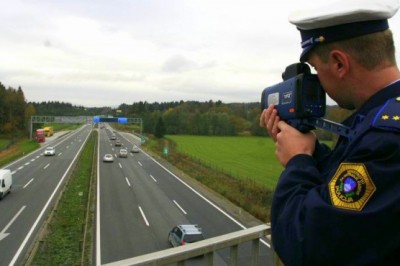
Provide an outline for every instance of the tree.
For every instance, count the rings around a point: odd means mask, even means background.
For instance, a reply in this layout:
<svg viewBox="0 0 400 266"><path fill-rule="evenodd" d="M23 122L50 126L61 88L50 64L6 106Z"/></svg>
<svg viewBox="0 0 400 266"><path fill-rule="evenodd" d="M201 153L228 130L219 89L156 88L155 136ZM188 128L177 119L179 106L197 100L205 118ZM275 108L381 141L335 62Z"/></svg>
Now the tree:
<svg viewBox="0 0 400 266"><path fill-rule="evenodd" d="M164 137L166 131L164 123L162 117L160 116L155 127L155 133L154 133L157 138L159 138L159 139Z"/></svg>

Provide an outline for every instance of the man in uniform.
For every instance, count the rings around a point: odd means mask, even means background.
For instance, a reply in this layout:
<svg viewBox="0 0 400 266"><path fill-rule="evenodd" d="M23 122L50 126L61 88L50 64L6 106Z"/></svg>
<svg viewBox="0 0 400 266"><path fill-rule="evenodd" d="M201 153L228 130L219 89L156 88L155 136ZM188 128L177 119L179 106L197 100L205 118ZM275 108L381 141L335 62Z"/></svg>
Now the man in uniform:
<svg viewBox="0 0 400 266"><path fill-rule="evenodd" d="M396 64L393 38L387 20L396 13L399 7L398 1L380 0L352 0L317 9L293 13L289 18L290 22L296 25L301 34L303 50L299 61L307 62L314 68L326 93L342 107L356 111L342 123L353 128L355 134L352 138L340 137L336 145L332 150L318 142L313 132L303 134L280 119L273 105L264 110L260 118L260 125L265 128L276 143L276 157L285 168L280 177L273 199L271 213L272 241L275 250L285 265L400 265L400 73Z"/></svg>

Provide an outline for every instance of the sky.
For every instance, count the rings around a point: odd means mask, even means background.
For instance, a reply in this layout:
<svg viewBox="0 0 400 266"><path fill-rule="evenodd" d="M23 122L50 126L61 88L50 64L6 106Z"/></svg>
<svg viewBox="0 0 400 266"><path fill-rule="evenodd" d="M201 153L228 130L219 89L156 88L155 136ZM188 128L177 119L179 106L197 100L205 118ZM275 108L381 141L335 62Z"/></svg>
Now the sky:
<svg viewBox="0 0 400 266"><path fill-rule="evenodd" d="M238 102L259 102L262 90L281 81L281 75L287 65L297 62L301 51L299 31L288 21L288 14L297 9L310 7L321 1L316 0L138 0L0 0L0 81L5 87L22 88L27 102L58 101L88 107L117 106L123 103L130 104L141 101L154 102L185 101L221 101L225 103ZM388 21L395 37L396 48L400 51L400 13ZM399 51L395 57L400 62Z"/></svg>

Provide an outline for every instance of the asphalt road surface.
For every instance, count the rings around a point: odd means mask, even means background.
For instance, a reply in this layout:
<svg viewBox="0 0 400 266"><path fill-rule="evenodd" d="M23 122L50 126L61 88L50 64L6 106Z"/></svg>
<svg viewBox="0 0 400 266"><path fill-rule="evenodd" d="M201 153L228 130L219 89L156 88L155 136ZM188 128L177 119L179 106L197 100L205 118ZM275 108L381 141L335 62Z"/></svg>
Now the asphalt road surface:
<svg viewBox="0 0 400 266"><path fill-rule="evenodd" d="M204 237L208 238L240 230L254 225L255 218L250 224L238 219L216 199L161 164L142 150L138 153L129 153L127 158L118 158L119 147L115 147L115 140L111 140L112 128L99 129L97 200L95 244L95 264L98 265L117 261L165 249L172 248L168 240L168 233L177 224L197 224L202 228ZM6 166L13 174L13 186L10 194L0 201L0 265L21 265L40 228L51 210L76 160L92 129L89 124L62 136L49 137L40 149ZM140 141L131 134L116 132L117 137L122 143L122 147L130 150L134 144L140 146ZM251 251L249 244L239 246L239 265L249 265ZM260 262L265 265L272 261L272 257L269 244L263 241L260 247ZM214 257L215 265L227 265L229 261L229 250L223 250ZM43 156L43 150L49 145L54 146L56 151L55 156ZM114 162L108 163L101 161L105 152L114 155ZM202 262L202 258L196 258L185 265L197 265Z"/></svg>
<svg viewBox="0 0 400 266"><path fill-rule="evenodd" d="M27 252L39 229L53 205L66 179L68 171L72 168L73 163L88 137L92 128L89 124L80 129L69 133L61 137L51 141L47 140L43 146L38 150L4 167L12 171L13 181L11 192L4 199L0 201L0 265L21 265ZM55 146L56 154L53 156L44 156L43 151L47 145Z"/></svg>
<svg viewBox="0 0 400 266"><path fill-rule="evenodd" d="M206 197L152 158L142 150L138 153L129 153L128 158L118 158L119 147L115 146L116 139L111 141L112 129L107 127L100 130L99 140L98 196L96 264L97 265L116 261L170 248L171 246L167 239L169 231L177 224L196 224L202 228L204 237L208 238L244 229L245 225L236 220ZM239 247L239 265L248 265L251 253L250 244ZM114 132L124 148L130 150L134 143L139 145L138 141L133 138L128 138L124 135ZM260 261L264 263L271 260L270 248L266 245L261 243ZM229 263L229 251L219 252L215 259L217 265L225 265ZM103 162L102 159L105 153L113 154L114 162ZM197 264L198 260L194 260L192 264Z"/></svg>

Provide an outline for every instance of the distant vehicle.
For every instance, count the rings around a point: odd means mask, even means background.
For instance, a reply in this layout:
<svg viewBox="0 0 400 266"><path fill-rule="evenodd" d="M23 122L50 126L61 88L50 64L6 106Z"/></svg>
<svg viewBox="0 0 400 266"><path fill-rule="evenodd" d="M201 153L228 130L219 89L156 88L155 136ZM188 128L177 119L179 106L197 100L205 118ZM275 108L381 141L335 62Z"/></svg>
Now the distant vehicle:
<svg viewBox="0 0 400 266"><path fill-rule="evenodd" d="M12 182L12 175L10 170L8 169L0 169L0 200L4 198L5 195L11 192Z"/></svg>
<svg viewBox="0 0 400 266"><path fill-rule="evenodd" d="M116 135L112 135L110 139L112 140L116 140Z"/></svg>
<svg viewBox="0 0 400 266"><path fill-rule="evenodd" d="M55 154L55 148L53 147L47 147L44 152L44 155L47 156L54 156Z"/></svg>
<svg viewBox="0 0 400 266"><path fill-rule="evenodd" d="M140 150L139 149L136 145L134 145L131 150L132 153L139 153Z"/></svg>
<svg viewBox="0 0 400 266"><path fill-rule="evenodd" d="M54 136L53 135L53 128L51 127L44 127L43 129L46 137Z"/></svg>
<svg viewBox="0 0 400 266"><path fill-rule="evenodd" d="M122 144L120 140L116 140L115 145L116 146L121 146Z"/></svg>
<svg viewBox="0 0 400 266"><path fill-rule="evenodd" d="M178 225L173 228L169 233L168 236L168 240L171 244L174 247L184 245L188 243L191 243L199 241L204 239L203 232L202 234L202 229L197 225L191 224L188 224L184 225Z"/></svg>
<svg viewBox="0 0 400 266"><path fill-rule="evenodd" d="M105 154L103 158L103 162L113 162L114 159L112 154Z"/></svg>
<svg viewBox="0 0 400 266"><path fill-rule="evenodd" d="M43 129L37 129L35 133L35 138L38 143L45 142L45 133Z"/></svg>
<svg viewBox="0 0 400 266"><path fill-rule="evenodd" d="M127 149L122 148L122 149L119 150L119 157L124 157L125 159L128 155L128 153Z"/></svg>

